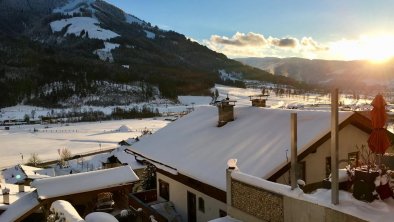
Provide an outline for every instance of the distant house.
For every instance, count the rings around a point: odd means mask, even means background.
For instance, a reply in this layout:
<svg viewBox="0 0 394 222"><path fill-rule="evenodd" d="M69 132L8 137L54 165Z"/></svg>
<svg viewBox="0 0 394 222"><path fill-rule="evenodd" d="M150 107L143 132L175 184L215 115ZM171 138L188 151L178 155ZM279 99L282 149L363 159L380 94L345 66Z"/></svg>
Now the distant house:
<svg viewBox="0 0 394 222"><path fill-rule="evenodd" d="M31 182L35 179L39 179L51 177L55 176L55 172L53 168L46 168L48 169L33 167L19 164L9 168L3 170L2 173L6 183L15 184L19 184L30 185Z"/></svg>
<svg viewBox="0 0 394 222"><path fill-rule="evenodd" d="M290 152L290 114L295 112L298 116L298 148L299 178L310 184L321 182L329 174L330 154L330 112L322 111L278 110L255 107L243 107L237 108L223 107L227 103L218 105L219 109L212 107L202 107L177 121L160 130L151 136L142 139L131 148L134 154L157 166L157 195L159 199L173 202L176 210L181 216L184 221L206 221L226 215L226 181L224 170L229 159L238 159L240 170L250 175L283 184L289 184ZM369 119L355 112L339 112L339 159L344 167L349 159L358 159L358 151L356 147L366 144L371 128Z"/></svg>
<svg viewBox="0 0 394 222"><path fill-rule="evenodd" d="M127 194L132 190L133 184L139 180L137 176L129 166L124 166L115 168L61 176L41 179L33 181L31 186L37 189L28 193L8 206L6 210L0 215L0 221L5 222L22 221L38 210L44 215L48 215L49 207L55 200L65 200L71 203L82 217L93 211L97 211L100 206L98 205L101 194L110 192L115 204L111 204L111 208L116 208L117 210L128 209L128 201Z"/></svg>
<svg viewBox="0 0 394 222"><path fill-rule="evenodd" d="M130 146L130 145L127 141L123 140L119 142L118 145L123 146Z"/></svg>

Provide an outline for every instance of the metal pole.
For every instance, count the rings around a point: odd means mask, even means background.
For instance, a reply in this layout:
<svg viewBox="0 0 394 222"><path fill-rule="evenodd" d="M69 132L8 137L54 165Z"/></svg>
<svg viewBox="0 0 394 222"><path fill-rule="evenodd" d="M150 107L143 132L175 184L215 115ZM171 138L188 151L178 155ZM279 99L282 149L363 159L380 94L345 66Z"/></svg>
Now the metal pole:
<svg viewBox="0 0 394 222"><path fill-rule="evenodd" d="M297 113L291 113L291 167L290 171L291 177L290 176L291 182L291 189L293 189L297 188L297 180L296 175L297 169Z"/></svg>
<svg viewBox="0 0 394 222"><path fill-rule="evenodd" d="M331 196L332 204L336 204L335 205L339 203L339 193L338 172L338 89L336 88L337 89L333 89L331 97Z"/></svg>

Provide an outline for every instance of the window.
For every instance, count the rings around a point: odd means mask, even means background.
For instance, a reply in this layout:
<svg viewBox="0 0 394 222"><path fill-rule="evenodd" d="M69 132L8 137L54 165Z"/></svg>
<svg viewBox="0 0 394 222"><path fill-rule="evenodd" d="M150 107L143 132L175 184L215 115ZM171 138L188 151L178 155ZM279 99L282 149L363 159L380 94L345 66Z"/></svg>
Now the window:
<svg viewBox="0 0 394 222"><path fill-rule="evenodd" d="M198 207L201 212L205 212L205 206L204 199L201 197L199 197L198 200Z"/></svg>
<svg viewBox="0 0 394 222"><path fill-rule="evenodd" d="M164 181L159 179L159 196L167 200L169 200L169 183L168 183Z"/></svg>

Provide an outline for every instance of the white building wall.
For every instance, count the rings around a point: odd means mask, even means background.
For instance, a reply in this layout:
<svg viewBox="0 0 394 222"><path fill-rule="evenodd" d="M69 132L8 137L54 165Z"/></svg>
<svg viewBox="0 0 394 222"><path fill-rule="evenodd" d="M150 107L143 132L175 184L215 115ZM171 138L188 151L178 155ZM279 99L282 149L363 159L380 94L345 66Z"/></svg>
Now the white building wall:
<svg viewBox="0 0 394 222"><path fill-rule="evenodd" d="M197 205L196 203L197 213L197 221L201 222L205 222L219 217L219 210L226 211L226 203L221 202L202 193L181 183L166 176L157 172L156 176L157 180L157 187L159 183L159 179L165 182L169 183L169 198L171 202L173 202L175 207L177 211L182 217L182 221L187 221L187 193L188 191L196 195L196 199ZM198 204L198 200L201 196L204 200L205 206L205 212L200 212ZM159 198L159 189L157 189L157 195Z"/></svg>
<svg viewBox="0 0 394 222"><path fill-rule="evenodd" d="M348 153L354 152L358 151L356 145L360 148L363 144L367 146L367 142L369 134L350 124L349 124L339 132L339 149L338 147L339 154L338 154L340 163L338 167L342 168L346 166L345 159L347 161L348 157ZM301 161L305 161L306 175L306 183L309 184L313 183L320 182L326 177L326 171L325 167L326 161L326 157L330 156L331 143L331 139L329 139L321 145L317 150L316 153L311 153ZM289 177L289 173L288 171L277 180L277 183L288 184ZM342 163L341 160L344 160Z"/></svg>

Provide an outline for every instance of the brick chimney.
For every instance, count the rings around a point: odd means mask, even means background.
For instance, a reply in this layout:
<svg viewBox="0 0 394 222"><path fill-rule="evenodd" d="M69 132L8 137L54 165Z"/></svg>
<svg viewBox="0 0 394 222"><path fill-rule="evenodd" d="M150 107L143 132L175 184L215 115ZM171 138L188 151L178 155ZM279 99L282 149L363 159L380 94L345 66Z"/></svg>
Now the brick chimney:
<svg viewBox="0 0 394 222"><path fill-rule="evenodd" d="M249 96L250 98L251 103L252 101L252 106L257 107L266 107L266 101L269 95L265 94L260 94L262 95Z"/></svg>
<svg viewBox="0 0 394 222"><path fill-rule="evenodd" d="M234 121L234 112L235 100L230 100L228 96L227 97L227 98L221 101L217 104L219 116L218 125L218 127L220 127L226 124L227 122Z"/></svg>

